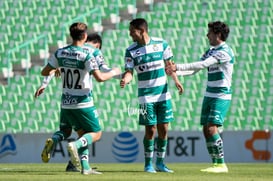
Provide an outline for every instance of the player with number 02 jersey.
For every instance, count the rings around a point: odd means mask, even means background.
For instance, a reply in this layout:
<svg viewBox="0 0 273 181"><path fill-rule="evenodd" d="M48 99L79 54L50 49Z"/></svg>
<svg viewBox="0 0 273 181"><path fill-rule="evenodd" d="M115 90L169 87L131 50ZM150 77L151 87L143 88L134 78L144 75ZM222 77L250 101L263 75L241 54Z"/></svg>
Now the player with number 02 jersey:
<svg viewBox="0 0 273 181"><path fill-rule="evenodd" d="M98 82L103 82L119 74L120 74L120 69L114 68L110 71L104 73L99 70L98 65L93 55L88 51L84 49L84 44L87 38L87 25L83 23L78 22L72 24L70 27L70 35L73 41L71 45L58 49L52 57L49 60L48 64L44 67L41 73L44 76L48 76L56 71L56 69L60 69L62 82L61 114L60 117L62 124L67 124L67 127L72 127L77 133L79 137L76 141L68 143L68 150L70 154L73 165L77 167L81 166L81 174L102 174L90 168L89 161L89 154L88 145L100 139L102 134L97 112L93 102L92 90L92 86L90 83L90 77L92 74ZM49 144L46 145L46 150L51 150L54 144L63 137L66 137L60 131L60 134L56 135ZM65 127L66 125L61 125Z"/></svg>

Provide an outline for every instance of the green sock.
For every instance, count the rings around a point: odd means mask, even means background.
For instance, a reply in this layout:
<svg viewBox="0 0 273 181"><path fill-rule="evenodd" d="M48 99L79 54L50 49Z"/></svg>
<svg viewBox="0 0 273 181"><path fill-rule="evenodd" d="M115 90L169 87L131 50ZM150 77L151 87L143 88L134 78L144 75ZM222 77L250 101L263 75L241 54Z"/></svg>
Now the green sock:
<svg viewBox="0 0 273 181"><path fill-rule="evenodd" d="M145 162L145 166L151 165L152 163L153 156L154 150L154 142L153 138L152 140L147 140L145 137L143 140L144 148Z"/></svg>
<svg viewBox="0 0 273 181"><path fill-rule="evenodd" d="M64 132L62 131L58 131L56 132L52 135L52 139L54 143L55 146L58 142L59 142L65 139L66 137L64 136L66 136Z"/></svg>
<svg viewBox="0 0 273 181"><path fill-rule="evenodd" d="M167 144L167 139L162 139L158 138L157 141L157 155L156 164L160 164L163 163L165 157Z"/></svg>
<svg viewBox="0 0 273 181"><path fill-rule="evenodd" d="M89 153L88 146L84 147L80 147L82 148L78 149L78 152L80 156L81 165L83 170L88 170L90 169L89 160Z"/></svg>
<svg viewBox="0 0 273 181"><path fill-rule="evenodd" d="M91 144L92 142L92 136L88 133L85 134L75 142L76 146L78 149L82 147L86 147L86 146Z"/></svg>
<svg viewBox="0 0 273 181"><path fill-rule="evenodd" d="M216 163L216 159L214 157L212 143L211 144L210 139L206 139L206 144L208 152L212 160L212 163L215 164Z"/></svg>
<svg viewBox="0 0 273 181"><path fill-rule="evenodd" d="M208 150L211 149L212 151L212 155L213 163L218 164L224 163L224 155L223 142L219 134L217 134L219 133L215 134L211 137L208 139L209 145Z"/></svg>

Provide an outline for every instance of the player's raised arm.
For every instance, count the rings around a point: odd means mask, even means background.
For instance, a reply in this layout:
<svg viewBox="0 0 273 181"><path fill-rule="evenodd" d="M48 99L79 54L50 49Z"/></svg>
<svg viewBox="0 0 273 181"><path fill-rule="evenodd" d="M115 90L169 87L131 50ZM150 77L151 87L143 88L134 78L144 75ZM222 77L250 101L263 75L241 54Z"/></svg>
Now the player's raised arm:
<svg viewBox="0 0 273 181"><path fill-rule="evenodd" d="M54 68L49 65L46 65L41 72L41 73L44 77L42 84L36 91L34 95L35 99L36 98L41 95L44 91L44 90L48 85L50 81L54 76L57 69Z"/></svg>
<svg viewBox="0 0 273 181"><path fill-rule="evenodd" d="M117 75L121 74L121 70L118 68L112 68L112 70L108 72L102 72L98 70L94 70L92 73L95 79L99 82L103 82L112 78Z"/></svg>
<svg viewBox="0 0 273 181"><path fill-rule="evenodd" d="M123 75L123 76L120 82L120 87L123 88L124 88L126 84L127 84L132 80L133 76L133 72L129 70L127 70Z"/></svg>
<svg viewBox="0 0 273 181"><path fill-rule="evenodd" d="M177 77L177 75L175 71L171 71L170 74L167 74L171 76L174 81L177 88L179 92L179 94L182 94L184 91L183 85L182 85ZM168 65L172 64L172 61L168 60L169 61L165 61L165 64Z"/></svg>

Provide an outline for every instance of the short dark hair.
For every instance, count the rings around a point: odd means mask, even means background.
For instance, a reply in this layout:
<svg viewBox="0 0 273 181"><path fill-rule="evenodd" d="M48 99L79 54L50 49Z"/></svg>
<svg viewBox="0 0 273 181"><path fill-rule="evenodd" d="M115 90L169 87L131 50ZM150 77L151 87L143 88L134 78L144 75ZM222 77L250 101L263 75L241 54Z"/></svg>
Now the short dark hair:
<svg viewBox="0 0 273 181"><path fill-rule="evenodd" d="M92 33L88 34L86 42L99 43L100 45L100 47L99 47L101 50L102 43L102 39L100 35L96 33Z"/></svg>
<svg viewBox="0 0 273 181"><path fill-rule="evenodd" d="M70 36L71 36L73 40L79 41L84 39L85 32L86 34L87 32L87 25L83 23L79 22L75 22L77 23L74 23L71 25L69 31L70 29Z"/></svg>
<svg viewBox="0 0 273 181"><path fill-rule="evenodd" d="M139 29L144 29L147 33L148 29L148 24L146 20L142 18L135 18L137 19L133 19L130 23L130 27L131 26L136 29L141 30Z"/></svg>
<svg viewBox="0 0 273 181"><path fill-rule="evenodd" d="M226 23L219 21L216 21L208 23L208 28L214 32L216 34L220 33L221 35L220 37L222 41L225 41L226 40L228 36L230 31L228 25Z"/></svg>

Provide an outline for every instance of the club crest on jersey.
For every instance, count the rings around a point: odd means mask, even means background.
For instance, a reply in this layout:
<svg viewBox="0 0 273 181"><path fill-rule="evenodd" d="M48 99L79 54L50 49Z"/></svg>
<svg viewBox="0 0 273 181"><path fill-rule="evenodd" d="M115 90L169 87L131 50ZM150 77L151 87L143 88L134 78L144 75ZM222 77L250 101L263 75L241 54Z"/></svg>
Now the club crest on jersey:
<svg viewBox="0 0 273 181"><path fill-rule="evenodd" d="M160 50L159 49L159 48L155 43L153 46L153 50L156 51Z"/></svg>

